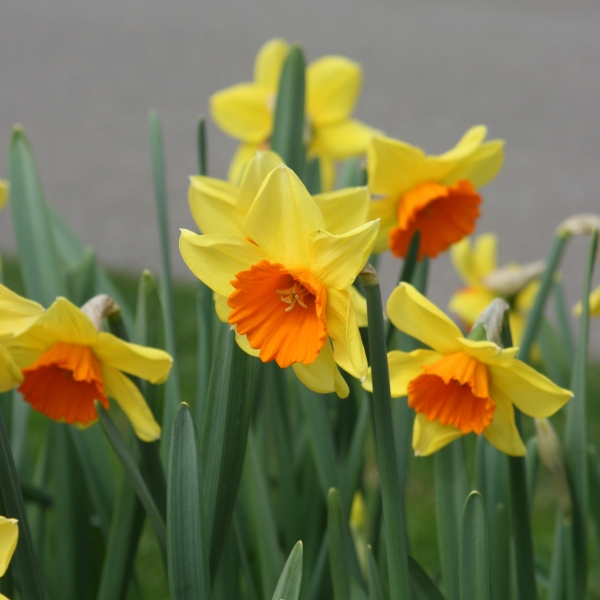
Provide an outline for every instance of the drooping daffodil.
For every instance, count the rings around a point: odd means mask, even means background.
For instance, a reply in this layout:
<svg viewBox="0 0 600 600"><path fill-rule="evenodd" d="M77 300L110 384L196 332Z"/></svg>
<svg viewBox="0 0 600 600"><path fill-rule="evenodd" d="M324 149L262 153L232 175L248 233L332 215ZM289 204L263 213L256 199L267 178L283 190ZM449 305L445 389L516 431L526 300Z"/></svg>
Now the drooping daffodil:
<svg viewBox="0 0 600 600"><path fill-rule="evenodd" d="M527 415L538 418L550 417L572 397L572 392L561 388L526 364L515 358L516 348L502 349L493 342L466 340L456 325L439 309L410 285L402 282L392 293L387 304L387 314L394 325L403 332L419 340L432 349L421 349L408 353L393 350L388 355L392 398L408 396L408 405L416 411L412 443L416 455L424 456L435 452L460 436L470 433L483 434L489 443L508 455L520 456L525 454L525 448L515 424L514 405ZM373 390L370 375L363 385L367 390Z"/></svg>
<svg viewBox="0 0 600 600"><path fill-rule="evenodd" d="M362 71L360 65L344 57L338 56L324 56L306 67L306 108L305 113L308 157L318 157L324 190L331 189L335 175L334 162L365 153L369 139L377 131L351 117L362 86ZM235 155L229 170L229 179L233 182L238 182L246 165L258 149L268 149L273 128L275 105L281 72L290 47L283 39L272 39L260 49L255 61L253 82L238 84L215 93L210 100L211 115L219 127L228 134L242 142Z"/></svg>
<svg viewBox="0 0 600 600"><path fill-rule="evenodd" d="M109 409L109 396L115 400L129 419L136 434L142 441L154 441L160 437L160 427L137 387L124 373L145 379L153 383L162 383L167 379L172 363L171 357L164 351L126 342L109 333L99 332L88 315L64 298L59 298L46 310L37 304L37 315L27 327L4 337L0 341L20 371L20 385L18 390L32 407L52 419L83 427L91 425L98 419L94 401L99 401L105 408ZM4 315L0 320L0 334L7 326L8 318ZM0 285L0 303L7 290Z"/></svg>
<svg viewBox="0 0 600 600"><path fill-rule="evenodd" d="M275 360L281 368L291 366L298 377L308 388L321 393L335 392L342 398L350 392L335 363L354 377L363 378L367 371L366 358L349 289L371 252L379 227L379 222L369 222L349 232L337 235L325 231L323 214L298 177L287 167L280 165L267 176L247 214L244 225L244 236L198 235L183 229L179 243L182 257L192 272L218 295L217 312L222 320L230 323L236 330L238 342L245 351L259 357L264 362Z"/></svg>
<svg viewBox="0 0 600 600"><path fill-rule="evenodd" d="M0 577L2 577L6 572L17 545L19 533L17 520L13 518L7 518L3 516L0 516ZM0 600L8 600L5 595L0 594Z"/></svg>
<svg viewBox="0 0 600 600"><path fill-rule="evenodd" d="M478 236L472 246L470 239L466 237L451 248L452 261L456 270L466 285L453 294L448 306L469 328L473 325L483 311L494 298L503 298L510 305L509 320L514 344L518 346L524 330L526 315L532 305L539 288L539 277L543 271L544 265L543 260L522 265L510 263L501 268L497 268L497 237L493 234L483 234Z"/></svg>
<svg viewBox="0 0 600 600"><path fill-rule="evenodd" d="M382 252L388 249L397 257L405 257L411 240L416 231L420 231L419 259L425 256L433 258L472 232L479 214L479 206L482 200L476 190L493 179L501 168L503 160L503 142L499 140L484 141L487 133L486 127L480 125L469 129L452 150L437 156L426 155L421 149L398 140L376 136L372 138L367 153L368 186L375 198L371 204L370 218L381 218L381 229L374 252Z"/></svg>

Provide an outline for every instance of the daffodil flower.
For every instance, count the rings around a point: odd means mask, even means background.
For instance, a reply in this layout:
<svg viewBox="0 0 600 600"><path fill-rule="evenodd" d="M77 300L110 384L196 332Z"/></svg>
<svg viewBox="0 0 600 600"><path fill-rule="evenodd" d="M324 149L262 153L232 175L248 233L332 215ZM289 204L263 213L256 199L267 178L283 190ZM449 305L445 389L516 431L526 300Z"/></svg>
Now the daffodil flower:
<svg viewBox="0 0 600 600"><path fill-rule="evenodd" d="M324 190L332 188L334 176L334 161L364 154L370 137L377 131L356 120L350 118L362 86L362 72L359 65L342 56L325 56L310 64L306 70L306 106L308 157L319 157ZM289 50L289 45L282 39L272 39L263 46L256 57L253 82L239 84L216 93L211 97L210 106L213 119L226 133L242 142L235 155L229 170L229 180L238 182L245 166L254 155L257 149L267 149L272 132L275 106L281 71Z"/></svg>
<svg viewBox="0 0 600 600"><path fill-rule="evenodd" d="M160 438L160 429L138 388L124 373L143 378L153 383L162 383L167 379L172 363L171 357L164 351L128 343L107 332L98 332L91 320L83 311L64 298L59 298L45 311L38 305L39 314L30 326L11 337L2 338L2 342L20 371L22 382L18 390L32 407L52 419L83 427L90 425L98 419L94 401L98 401L108 410L110 396L118 403L130 421L137 436L144 441L152 441ZM0 319L1 324L7 319Z"/></svg>
<svg viewBox="0 0 600 600"><path fill-rule="evenodd" d="M600 286L594 290L590 293L589 300L589 308L591 317L595 317L600 316ZM573 309L573 314L576 316L580 316L582 312L582 306L581 302L578 302Z"/></svg>
<svg viewBox="0 0 600 600"><path fill-rule="evenodd" d="M472 326L483 311L494 298L503 298L510 306L509 318L514 344L519 345L525 326L525 317L532 305L539 288L539 277L543 271L544 263L540 261L523 265L511 263L500 269L497 268L497 237L493 234L483 234L478 236L472 247L469 238L465 238L451 247L452 261L456 270L467 286L457 291L450 299L449 307L468 327Z"/></svg>
<svg viewBox="0 0 600 600"><path fill-rule="evenodd" d="M335 363L354 376L360 379L366 375L367 365L349 289L369 256L379 228L378 222L369 222L347 233L335 235L324 230L324 218L316 203L298 178L290 169L281 164L267 176L246 216L243 238L238 236L198 235L183 229L179 243L182 257L192 272L224 300L216 305L219 316L235 328L240 346L250 354L257 355L265 362L275 360L281 368L291 366L300 380L309 388L320 393L336 392L343 398L350 392Z"/></svg>
<svg viewBox="0 0 600 600"><path fill-rule="evenodd" d="M0 516L0 577L2 577L6 572L17 545L19 532L18 529L18 522L16 519ZM5 595L0 594L0 600L8 600Z"/></svg>
<svg viewBox="0 0 600 600"><path fill-rule="evenodd" d="M491 181L500 170L503 160L503 142L499 140L484 142L487 130L484 126L477 126L470 129L452 150L438 156L427 156L421 149L397 140L381 137L373 137L367 151L368 182L372 193L380 198L371 203L371 218L380 218L382 225L374 252L382 252L389 248L394 256L405 257L412 237L416 231L421 231L419 259L425 256L434 257L473 231L478 216L481 198L476 189Z"/></svg>
<svg viewBox="0 0 600 600"><path fill-rule="evenodd" d="M520 456L525 454L525 448L515 424L513 405L529 416L540 418L549 417L562 407L573 394L569 391L561 388L527 365L515 358L516 348L502 349L492 342L465 339L458 328L444 313L408 284L402 283L392 292L387 304L387 314L396 328L428 345L432 350L419 349L410 353L395 351L388 353L392 397L408 396L408 405L416 411L412 443L416 455L424 456L435 452L455 439L469 433L483 434L487 440L499 450L509 455ZM370 375L363 385L367 390L372 390Z"/></svg>

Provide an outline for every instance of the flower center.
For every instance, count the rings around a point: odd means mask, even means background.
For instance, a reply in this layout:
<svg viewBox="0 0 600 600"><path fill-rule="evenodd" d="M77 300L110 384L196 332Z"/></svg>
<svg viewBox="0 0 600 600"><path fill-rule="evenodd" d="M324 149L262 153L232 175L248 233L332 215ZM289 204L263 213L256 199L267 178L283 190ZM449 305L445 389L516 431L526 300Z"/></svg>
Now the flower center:
<svg viewBox="0 0 600 600"><path fill-rule="evenodd" d="M231 309L228 319L240 335L246 335L251 347L260 350L259 355L264 362L275 360L280 367L284 368L298 362L309 364L315 360L326 340L327 328L325 314L327 299L327 290L307 268L287 269L283 265L263 260L244 271L239 272L231 283L235 289L226 302Z"/></svg>
<svg viewBox="0 0 600 600"><path fill-rule="evenodd" d="M50 348L30 366L22 370L24 380L18 390L32 407L54 420L85 425L97 419L94 401L99 400L105 408L109 409L109 402L105 393L101 365L89 347L59 341Z"/></svg>
<svg viewBox="0 0 600 600"><path fill-rule="evenodd" d="M433 364L421 366L423 373L411 381L408 387L408 404L417 412L422 413L431 421L437 420L444 425L452 425L461 430L462 435L472 432L481 434L485 428L491 424L495 410L495 402L489 397L488 374L486 366L462 351L441 358Z"/></svg>
<svg viewBox="0 0 600 600"><path fill-rule="evenodd" d="M462 180L450 186L432 182L422 182L403 195L398 201L398 225L390 231L388 243L393 255L405 258L411 240L416 230L421 232L419 255L419 261L425 256L434 257L473 231L476 220L480 214L478 209L481 199L469 181Z"/></svg>

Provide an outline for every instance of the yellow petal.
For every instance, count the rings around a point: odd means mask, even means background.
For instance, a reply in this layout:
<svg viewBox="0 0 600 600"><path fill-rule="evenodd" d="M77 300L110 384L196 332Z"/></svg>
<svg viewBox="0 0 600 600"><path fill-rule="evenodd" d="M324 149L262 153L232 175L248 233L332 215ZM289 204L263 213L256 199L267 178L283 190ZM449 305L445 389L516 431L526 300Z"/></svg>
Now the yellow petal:
<svg viewBox="0 0 600 600"><path fill-rule="evenodd" d="M457 162L472 154L483 142L487 134L487 127L483 125L478 125L470 128L459 141L454 148L440 155L439 158L450 162Z"/></svg>
<svg viewBox="0 0 600 600"><path fill-rule="evenodd" d="M320 155L319 158L321 189L324 192L330 191L334 186L335 180L337 175L335 161L328 156Z"/></svg>
<svg viewBox="0 0 600 600"><path fill-rule="evenodd" d="M416 456L426 456L435 452L461 436L460 430L451 425L443 425L437 421L429 421L424 414L416 414L413 430L412 446Z"/></svg>
<svg viewBox="0 0 600 600"><path fill-rule="evenodd" d="M349 393L349 389L345 381L339 371L334 360L330 343L327 340L315 361L307 365L300 363L294 363L292 367L296 375L305 386L318 393L330 393L335 392L341 398L346 398Z"/></svg>
<svg viewBox="0 0 600 600"><path fill-rule="evenodd" d="M501 140L494 140L484 143L468 156L456 164L452 170L441 182L445 184L450 185L460 180L469 180L477 188L481 187L488 183L497 175L501 168L504 160L503 143Z"/></svg>
<svg viewBox="0 0 600 600"><path fill-rule="evenodd" d="M329 232L337 235L345 233L366 223L369 211L370 199L369 191L367 187L355 187L319 194L312 197L323 214L324 220L324 229Z"/></svg>
<svg viewBox="0 0 600 600"><path fill-rule="evenodd" d="M117 402L129 420L138 438L146 442L156 441L160 436L160 428L145 400L135 384L125 375L115 368L103 365L103 376L106 393Z"/></svg>
<svg viewBox="0 0 600 600"><path fill-rule="evenodd" d="M103 332L99 334L98 340L92 347L94 354L103 365L117 369L149 381L154 384L163 383L167 379L173 363L172 357L166 352L159 349L146 347L124 341L111 334Z"/></svg>
<svg viewBox="0 0 600 600"><path fill-rule="evenodd" d="M313 154L327 156L337 160L342 160L353 156L357 156L365 153L372 137L382 133L377 130L368 126L357 120L349 120L338 123L314 128L310 148L310 153Z"/></svg>
<svg viewBox="0 0 600 600"><path fill-rule="evenodd" d="M392 351L388 353L388 366L390 378L390 382L391 394L393 398L398 398L407 395L407 389L409 382L418 376L422 373L422 365L434 363L441 358L441 355L432 351L419 349L410 353L406 353L401 351ZM366 390L372 392L372 378L371 369L369 369L368 375L363 385Z"/></svg>
<svg viewBox="0 0 600 600"><path fill-rule="evenodd" d="M526 312L530 310L534 302L540 287L540 283L539 279L535 279L529 283L518 293L514 299L514 307L516 311ZM597 305L597 310L600 310L600 287L595 302ZM590 297L590 309L592 312L592 305L593 293Z"/></svg>
<svg viewBox="0 0 600 600"><path fill-rule="evenodd" d="M334 288L340 290L349 288L367 261L373 247L379 228L379 223L376 221L367 223L362 226L342 235L333 235L325 231L314 231L308 236L310 255L309 268L318 279L328 288Z"/></svg>
<svg viewBox="0 0 600 600"><path fill-rule="evenodd" d="M281 71L289 50L289 45L284 39L276 38L265 43L258 52L255 62L254 69L254 78L255 82L263 86L274 94L277 92Z"/></svg>
<svg viewBox="0 0 600 600"><path fill-rule="evenodd" d="M245 352L250 355L259 358L260 349L255 349L251 347L246 335L241 335L236 332L236 341L239 347Z"/></svg>
<svg viewBox="0 0 600 600"><path fill-rule="evenodd" d="M37 303L24 298L13 292L4 286L0 285L0 337L16 335L31 325L44 311L43 307Z"/></svg>
<svg viewBox="0 0 600 600"><path fill-rule="evenodd" d="M362 86L362 71L360 65L344 57L338 56L327 56L319 59L310 64L306 70L306 109L308 117L315 127L336 123L347 119L353 110Z"/></svg>
<svg viewBox="0 0 600 600"><path fill-rule="evenodd" d="M8 391L23 381L23 376L20 370L16 364L13 358L4 346L0 343L0 393Z"/></svg>
<svg viewBox="0 0 600 600"><path fill-rule="evenodd" d="M228 169L228 181L236 186L240 185L243 174L248 164L252 159L260 148L260 144L240 144L236 150Z"/></svg>
<svg viewBox="0 0 600 600"><path fill-rule="evenodd" d="M357 321L358 327L367 327L368 322L367 319L367 310L366 299L361 294L354 286L350 286L348 289L353 303Z"/></svg>
<svg viewBox="0 0 600 600"><path fill-rule="evenodd" d="M307 241L310 232L323 228L324 224L321 212L301 181L291 169L282 165L269 173L248 213L245 228L247 235L274 260L283 264L288 268L300 266L308 266L309 256Z"/></svg>
<svg viewBox="0 0 600 600"><path fill-rule="evenodd" d="M472 250L470 240L467 236L452 246L451 251L452 262L456 270L465 283L472 286L476 285L480 285L483 277L496 269L497 243L497 237L493 234L482 234L477 237Z"/></svg>
<svg viewBox="0 0 600 600"><path fill-rule="evenodd" d="M181 232L179 248L184 261L193 273L210 288L221 295L227 297L235 290L230 283L238 272L249 269L251 265L268 258L266 254L255 245L243 239L226 236L201 236L184 229Z"/></svg>
<svg viewBox="0 0 600 600"><path fill-rule="evenodd" d="M252 158L245 169L235 203L239 212L246 215L255 199L258 192L267 175L274 169L284 162L277 153L270 151L258 151Z"/></svg>
<svg viewBox="0 0 600 600"><path fill-rule="evenodd" d="M504 453L511 456L524 456L526 452L525 448L515 424L513 405L508 397L497 391L493 398L496 406L492 422L484 431L483 434L488 442Z"/></svg>
<svg viewBox="0 0 600 600"><path fill-rule="evenodd" d="M532 417L543 418L551 416L563 406L573 395L570 391L561 388L529 366L515 359L508 365L500 365L488 364L490 392L492 399L499 393L504 395L524 413Z"/></svg>
<svg viewBox="0 0 600 600"><path fill-rule="evenodd" d="M19 532L18 529L18 522L16 519L0 516L0 577L4 575L7 569L17 544Z"/></svg>
<svg viewBox="0 0 600 600"><path fill-rule="evenodd" d="M387 303L387 314L392 323L401 331L421 341L428 346L441 354L449 354L463 349L457 339L463 335L456 325L439 309L412 286L406 283L400 283L392 293Z"/></svg>
<svg viewBox="0 0 600 600"><path fill-rule="evenodd" d="M370 205L369 220L380 219L380 229L373 251L375 253L380 253L388 250L388 245L389 231L398 225L398 198L392 197L386 198L372 200Z"/></svg>
<svg viewBox="0 0 600 600"><path fill-rule="evenodd" d="M29 364L23 362L23 357L43 352L59 341L86 346L92 346L97 340L99 335L91 321L80 309L64 298L58 298L46 311L39 316L33 325L19 335L5 341L18 366L23 367Z"/></svg>
<svg viewBox="0 0 600 600"><path fill-rule="evenodd" d="M214 303L215 301L215 309L218 317L222 322L227 323L228 321L229 312L231 311L230 307L227 304L227 297L220 295L215 292L213 295Z"/></svg>
<svg viewBox="0 0 600 600"><path fill-rule="evenodd" d="M355 378L362 379L366 376L368 366L365 352L359 330L353 303L349 291L330 289L328 292L326 313L327 327L327 332L333 343L333 354L335 362L347 372Z"/></svg>
<svg viewBox="0 0 600 600"><path fill-rule="evenodd" d="M0 209L2 209L6 203L8 199L9 193L9 182L5 180L0 180Z"/></svg>
<svg viewBox="0 0 600 600"><path fill-rule="evenodd" d="M271 134L273 121L273 115L269 105L272 101L269 90L262 86L251 83L237 84L212 95L210 101L210 107L212 118L222 130L231 136L244 142L252 144L259 144L265 141Z"/></svg>
<svg viewBox="0 0 600 600"><path fill-rule="evenodd" d="M188 194L189 205L193 218L201 233L212 235L230 235L238 237L245 237L243 225L245 215L237 210L235 205L238 189L231 184L220 180L202 176L190 177L191 181Z"/></svg>
<svg viewBox="0 0 600 600"><path fill-rule="evenodd" d="M514 347L503 349L493 342L487 341L476 341L464 338L459 338L457 342L461 345L461 350L470 356L485 364L490 365L490 364L503 366L512 365L518 348Z"/></svg>
<svg viewBox="0 0 600 600"><path fill-rule="evenodd" d="M594 290L590 293L589 300L590 316L594 317L600 315L600 286ZM582 304L580 300L573 309L573 314L576 316L580 316L582 312Z"/></svg>
<svg viewBox="0 0 600 600"><path fill-rule="evenodd" d="M449 309L453 312L458 315L461 320L469 326L473 325L482 312L495 297L494 294L482 287L468 287L457 291L451 298L449 304Z"/></svg>

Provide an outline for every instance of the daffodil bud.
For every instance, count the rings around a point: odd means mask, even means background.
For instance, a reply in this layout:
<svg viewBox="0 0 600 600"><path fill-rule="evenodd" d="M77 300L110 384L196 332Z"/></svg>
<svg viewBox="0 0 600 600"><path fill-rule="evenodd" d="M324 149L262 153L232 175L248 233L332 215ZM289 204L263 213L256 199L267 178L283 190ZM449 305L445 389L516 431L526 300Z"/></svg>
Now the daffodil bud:
<svg viewBox="0 0 600 600"><path fill-rule="evenodd" d="M501 341L501 335L505 312L511 309L503 299L495 298L485 309L474 324L472 330L476 330L479 325L483 325L487 336L487 340L495 343L499 346L502 346Z"/></svg>
<svg viewBox="0 0 600 600"><path fill-rule="evenodd" d="M589 235L595 230L600 229L600 216L593 214L579 214L568 218L559 225L556 231L557 235Z"/></svg>
<svg viewBox="0 0 600 600"><path fill-rule="evenodd" d="M120 314L120 308L116 302L109 296L105 294L99 294L86 302L81 308L82 312L90 319L98 332L104 331L102 321L105 318L115 317Z"/></svg>
<svg viewBox="0 0 600 600"><path fill-rule="evenodd" d="M536 418L534 421L538 445L538 451L540 462L550 476L556 500L565 520L570 520L572 513L572 501L569 486L564 451L560 441L549 420Z"/></svg>
<svg viewBox="0 0 600 600"><path fill-rule="evenodd" d="M361 491L356 491L353 500L350 515L350 522L351 526L356 528L357 530L361 531L364 529L365 521L365 505L363 497Z"/></svg>
<svg viewBox="0 0 600 600"><path fill-rule="evenodd" d="M484 287L501 296L510 298L522 290L533 280L537 278L543 273L545 266L544 261L537 261L523 265L509 264L486 275L482 280Z"/></svg>

